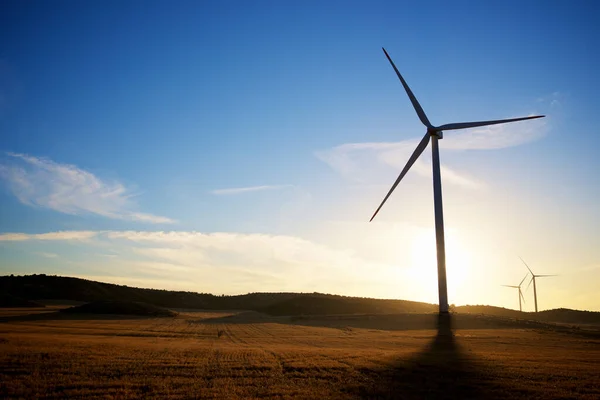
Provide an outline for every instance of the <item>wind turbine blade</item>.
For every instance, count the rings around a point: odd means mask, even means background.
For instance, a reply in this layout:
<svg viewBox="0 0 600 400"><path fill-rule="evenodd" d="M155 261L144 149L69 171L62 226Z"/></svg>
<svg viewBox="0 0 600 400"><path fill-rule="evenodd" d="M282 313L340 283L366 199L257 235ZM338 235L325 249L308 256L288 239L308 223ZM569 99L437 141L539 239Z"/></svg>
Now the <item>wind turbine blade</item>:
<svg viewBox="0 0 600 400"><path fill-rule="evenodd" d="M495 120L474 122L456 123L445 124L435 128L436 131L442 131L462 129L484 126L513 122L525 120L541 118L546 117L542 115L543 116L536 116L516 118L511 119Z"/></svg>
<svg viewBox="0 0 600 400"><path fill-rule="evenodd" d="M532 278L529 283L526 289L526 291L528 290L531 285L531 284L535 278L535 276L532 276Z"/></svg>
<svg viewBox="0 0 600 400"><path fill-rule="evenodd" d="M519 292L519 294L524 304L526 302L525 299L525 298L522 293L520 289Z"/></svg>
<svg viewBox="0 0 600 400"><path fill-rule="evenodd" d="M554 274L552 275L536 275L536 277L548 277L559 276Z"/></svg>
<svg viewBox="0 0 600 400"><path fill-rule="evenodd" d="M532 276L534 275L532 271L523 259L519 256L519 257L521 260L525 265L529 271L532 275Z"/></svg>
<svg viewBox="0 0 600 400"><path fill-rule="evenodd" d="M371 218L370 222L373 220L392 193L414 163L426 148L429 142L430 138L430 134L426 133L409 159L407 163L397 179L394 183L389 191Z"/></svg>
<svg viewBox="0 0 600 400"><path fill-rule="evenodd" d="M508 285L500 285L504 287L515 288L519 288L518 286Z"/></svg>
<svg viewBox="0 0 600 400"><path fill-rule="evenodd" d="M526 274L524 278L522 280L518 286L520 288L523 283L529 274Z"/></svg>
<svg viewBox="0 0 600 400"><path fill-rule="evenodd" d="M427 117L424 111L416 98L406 82L395 65L385 49L386 48L382 48L387 58L394 69L404 88L418 116L422 123L428 128L433 128Z"/></svg>

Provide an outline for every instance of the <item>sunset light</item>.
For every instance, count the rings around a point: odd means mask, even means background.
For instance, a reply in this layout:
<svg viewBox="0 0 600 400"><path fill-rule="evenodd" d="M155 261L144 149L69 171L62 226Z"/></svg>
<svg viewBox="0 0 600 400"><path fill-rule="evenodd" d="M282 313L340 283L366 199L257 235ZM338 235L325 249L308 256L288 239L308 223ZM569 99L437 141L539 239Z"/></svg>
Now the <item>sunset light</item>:
<svg viewBox="0 0 600 400"><path fill-rule="evenodd" d="M600 137L599 127L600 9L599 0L405 1L301 0L1 0L0 5L0 398L12 399L487 399L600 399Z"/></svg>

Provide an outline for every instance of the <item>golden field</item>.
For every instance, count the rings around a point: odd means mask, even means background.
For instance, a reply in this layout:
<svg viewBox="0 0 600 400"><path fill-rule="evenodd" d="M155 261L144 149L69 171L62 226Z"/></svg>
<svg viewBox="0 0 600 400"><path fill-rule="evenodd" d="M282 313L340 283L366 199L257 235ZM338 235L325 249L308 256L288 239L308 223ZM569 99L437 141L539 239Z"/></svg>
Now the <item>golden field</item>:
<svg viewBox="0 0 600 400"><path fill-rule="evenodd" d="M211 399L221 398L318 399L367 398L511 398L567 398L600 399L600 336L593 332L534 328L509 328L487 322L476 329L459 328L451 335L439 335L437 329L419 329L419 324L403 324L403 316L385 316L384 321L376 316L329 319L270 317L250 312L204 312L182 311L174 318L148 318L109 316L66 315L48 307L43 309L0 309L0 398L92 398L111 399L134 398L188 398Z"/></svg>

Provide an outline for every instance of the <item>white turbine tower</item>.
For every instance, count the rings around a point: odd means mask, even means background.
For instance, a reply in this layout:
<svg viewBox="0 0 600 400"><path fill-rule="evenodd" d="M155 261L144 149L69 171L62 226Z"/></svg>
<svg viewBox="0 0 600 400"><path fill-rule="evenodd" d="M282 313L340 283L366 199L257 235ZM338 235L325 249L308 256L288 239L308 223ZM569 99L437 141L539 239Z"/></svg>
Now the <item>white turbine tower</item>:
<svg viewBox="0 0 600 400"><path fill-rule="evenodd" d="M522 311L522 301L525 302L525 300L522 292L521 287L523 283L529 274L528 272L519 284L518 286L512 285L503 285L501 286L512 288L516 288L518 289L519 301L519 310Z"/></svg>
<svg viewBox="0 0 600 400"><path fill-rule="evenodd" d="M527 287L527 290L533 281L534 295L535 312L538 312L537 294L536 287L536 278L543 277L548 277L557 276L555 275L535 275L526 263L521 257L519 257L521 260L525 265L531 274L532 278L529 283Z"/></svg>
<svg viewBox="0 0 600 400"><path fill-rule="evenodd" d="M439 301L439 314L448 314L448 304L446 274L442 195L438 142L443 136L443 131L472 128L538 118L544 116L535 116L498 120L444 124L436 127L431 124L421 106L384 48L384 53L397 74L420 120L427 129L426 133L409 159L406 165L371 218L371 222L397 186L427 146L431 139L432 145L433 183L437 257Z"/></svg>

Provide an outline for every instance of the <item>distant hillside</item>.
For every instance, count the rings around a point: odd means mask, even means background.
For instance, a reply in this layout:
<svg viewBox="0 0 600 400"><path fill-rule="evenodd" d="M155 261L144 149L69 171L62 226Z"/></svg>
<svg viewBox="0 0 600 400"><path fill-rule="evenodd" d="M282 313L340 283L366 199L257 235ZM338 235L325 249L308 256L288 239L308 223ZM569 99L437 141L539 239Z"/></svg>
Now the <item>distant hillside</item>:
<svg viewBox="0 0 600 400"><path fill-rule="evenodd" d="M437 310L437 305L400 300L389 300L358 298L326 295L308 295L284 300L264 308L262 311L272 315L320 315L343 314L379 314L402 313L430 313Z"/></svg>
<svg viewBox="0 0 600 400"><path fill-rule="evenodd" d="M539 312L537 320L543 320L567 323L588 324L600 325L600 312L584 311L560 308L560 309L547 310ZM535 313L528 313L531 315L535 316Z"/></svg>
<svg viewBox="0 0 600 400"><path fill-rule="evenodd" d="M31 300L65 300L87 302L112 300L113 301L127 301L142 302L164 307L177 308L218 309L252 309L266 307L276 302L300 295L292 293L254 293L236 296L216 296L211 294L151 289L144 289L105 283L70 277L51 276L43 274L24 276L0 276L0 292L7 293L13 296Z"/></svg>
<svg viewBox="0 0 600 400"><path fill-rule="evenodd" d="M0 292L0 307L12 308L21 307L44 307L44 305L35 302L11 295L11 294Z"/></svg>
<svg viewBox="0 0 600 400"><path fill-rule="evenodd" d="M180 307L201 308L206 306L206 302L215 296L186 292L173 292L162 290L141 289L68 277L50 276L42 274L26 276L8 276L0 277L0 291L29 300L41 300L45 299L56 300L67 300L87 302L107 300L139 301L169 307Z"/></svg>
<svg viewBox="0 0 600 400"><path fill-rule="evenodd" d="M572 324L589 324L600 325L600 312L584 311L560 308L562 309L557 309L541 311L537 313L533 312L524 312L498 307L478 305L474 306L469 305L456 307L454 311L458 313L477 314L481 314L505 317L510 318L548 322L552 322Z"/></svg>
<svg viewBox="0 0 600 400"><path fill-rule="evenodd" d="M403 300L391 300L351 297L316 293L254 293L232 296L216 296L212 294L137 288L69 277L51 276L40 274L27 276L0 276L0 299L17 299L21 302L28 301L66 300L72 302L88 302L107 301L138 302L150 304L161 307L219 310L251 310L278 316L367 314L422 313L437 312L437 305ZM455 308L453 312L469 314L483 314L508 318L574 324L591 324L600 325L600 312L581 311L561 309L530 313L490 306L461 306ZM9 307L0 303L0 307Z"/></svg>
<svg viewBox="0 0 600 400"><path fill-rule="evenodd" d="M481 305L468 305L462 306L455 307L453 311L457 313L482 314L498 316L510 318L525 318L528 313L500 307Z"/></svg>
<svg viewBox="0 0 600 400"><path fill-rule="evenodd" d="M0 291L29 300L63 300L87 302L104 301L125 301L140 302L168 308L223 309L252 310L278 315L341 314L372 313L426 312L434 312L437 306L425 303L399 300L388 300L350 297L315 293L255 293L231 296L216 296L211 294L138 288L92 281L78 278L42 275L25 276L0 276Z"/></svg>

